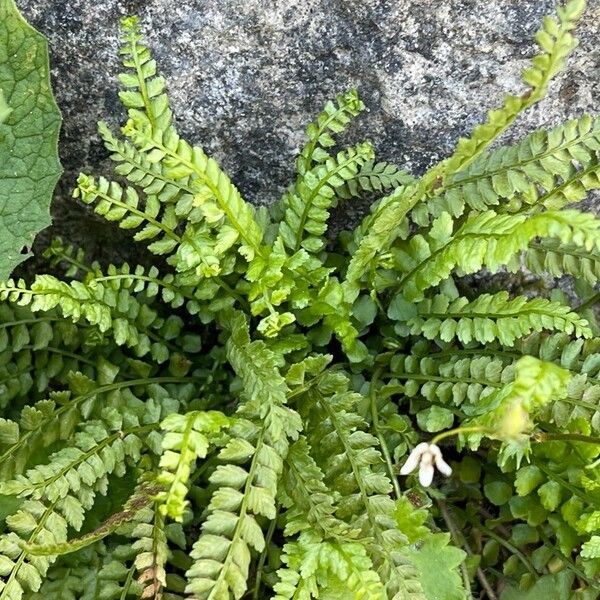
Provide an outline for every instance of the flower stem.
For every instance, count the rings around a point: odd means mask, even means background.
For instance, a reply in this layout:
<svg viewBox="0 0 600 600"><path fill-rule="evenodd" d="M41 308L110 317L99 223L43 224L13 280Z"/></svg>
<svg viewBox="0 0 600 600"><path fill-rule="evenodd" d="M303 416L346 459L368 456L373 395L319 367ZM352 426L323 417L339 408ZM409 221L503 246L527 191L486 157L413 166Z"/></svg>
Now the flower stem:
<svg viewBox="0 0 600 600"><path fill-rule="evenodd" d="M473 432L487 432L491 431L487 428L482 426L472 426L470 427L460 427L442 432L437 435L431 440L430 444L438 444L441 440L464 433Z"/></svg>

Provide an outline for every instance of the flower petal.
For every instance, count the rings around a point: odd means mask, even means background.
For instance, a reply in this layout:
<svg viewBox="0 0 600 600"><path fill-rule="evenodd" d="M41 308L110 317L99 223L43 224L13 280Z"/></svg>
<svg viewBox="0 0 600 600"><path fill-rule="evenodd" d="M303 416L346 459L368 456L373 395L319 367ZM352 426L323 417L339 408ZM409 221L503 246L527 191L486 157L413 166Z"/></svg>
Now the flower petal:
<svg viewBox="0 0 600 600"><path fill-rule="evenodd" d="M422 462L420 466L419 473L419 481L423 487L429 487L433 481L434 471L434 467L432 463L426 462Z"/></svg>
<svg viewBox="0 0 600 600"><path fill-rule="evenodd" d="M415 447L410 454L408 458L400 470L400 475L407 475L416 469L419 464L422 455L428 450L429 446L426 442L422 442Z"/></svg>
<svg viewBox="0 0 600 600"><path fill-rule="evenodd" d="M452 472L452 469L441 456L435 460L435 465L437 468L443 475L447 477L451 476Z"/></svg>

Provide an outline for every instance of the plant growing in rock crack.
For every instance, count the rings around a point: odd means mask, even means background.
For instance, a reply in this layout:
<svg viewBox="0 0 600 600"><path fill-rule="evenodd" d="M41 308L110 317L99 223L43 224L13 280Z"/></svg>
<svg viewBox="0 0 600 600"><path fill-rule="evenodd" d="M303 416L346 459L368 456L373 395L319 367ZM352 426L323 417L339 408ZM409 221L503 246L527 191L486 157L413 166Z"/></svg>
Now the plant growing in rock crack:
<svg viewBox="0 0 600 600"><path fill-rule="evenodd" d="M507 598L598 598L600 565L600 339L592 311L600 268L600 220L573 207L600 184L600 120L586 115L547 131L537 130L512 147L489 148L524 110L539 101L577 43L571 32L585 8L581 0L571 0L535 35L540 51L524 74L525 94L510 96L449 157L418 178L376 159L369 142L339 150L334 139L364 107L355 91L340 95L309 125L292 184L272 210L250 206L214 159L178 136L162 79L133 17L123 20L121 99L129 115L120 137L102 123L98 130L116 165L117 181L81 174L74 196L128 231L161 260L152 268L87 263L83 252L56 240L45 255L54 269L64 268L65 280L47 274L0 285L1 482L3 531L0 535L0 600L51 598L339 599L452 600L470 597ZM575 276L580 300L570 302L554 289L533 298L475 292L463 277L481 271L520 270L524 264L532 273ZM378 198L359 226L336 240L326 240L328 214L340 201L367 194ZM431 484L435 465L449 478L435 478Z"/></svg>

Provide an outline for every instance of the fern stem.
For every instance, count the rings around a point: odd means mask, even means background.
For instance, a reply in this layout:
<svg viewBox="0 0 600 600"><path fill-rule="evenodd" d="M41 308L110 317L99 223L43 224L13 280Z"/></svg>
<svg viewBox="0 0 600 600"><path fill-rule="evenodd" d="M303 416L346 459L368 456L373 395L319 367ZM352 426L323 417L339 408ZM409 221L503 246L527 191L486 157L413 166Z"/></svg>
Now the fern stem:
<svg viewBox="0 0 600 600"><path fill-rule="evenodd" d="M58 253L58 252L53 255L62 261L75 266L78 270L89 273L93 271L91 267L77 260L70 255L66 253L62 252Z"/></svg>
<svg viewBox="0 0 600 600"><path fill-rule="evenodd" d="M57 317L35 317L13 321L8 322L0 323L0 329L15 327L22 324L26 325L39 323L40 322L53 322L62 321L61 317L55 316Z"/></svg>
<svg viewBox="0 0 600 600"><path fill-rule="evenodd" d="M79 362L87 364L94 367L97 367L97 363L91 360L85 358L79 354L74 353L63 350L59 348L48 346L40 349L32 345L30 345L23 348L23 349L34 350L34 351L39 350L47 351L55 354L59 354L66 357L71 358Z"/></svg>
<svg viewBox="0 0 600 600"><path fill-rule="evenodd" d="M597 585L597 581L590 580L584 572L576 566L575 562L569 557L564 555L559 548L557 548L546 534L542 528L538 528L538 532L546 548L550 549L556 557L568 564L570 569L583 581L584 581L592 588Z"/></svg>
<svg viewBox="0 0 600 600"><path fill-rule="evenodd" d="M534 465L538 468L550 479L558 483L566 489L570 491L573 495L578 497L586 502L590 501L589 500L589 495L587 495L577 488L569 483L563 478L549 469L542 465L538 460L532 459L530 463Z"/></svg>
<svg viewBox="0 0 600 600"><path fill-rule="evenodd" d="M600 292L598 292L590 297L590 298L578 306L577 306L575 310L580 311L582 311L590 308L597 304L600 300Z"/></svg>
<svg viewBox="0 0 600 600"><path fill-rule="evenodd" d="M519 559L529 572L535 577L537 577L537 573L533 565L525 555L515 546L502 537L497 534L491 529L481 523L477 523L471 522L472 525L483 532L489 537L496 541Z"/></svg>
<svg viewBox="0 0 600 600"><path fill-rule="evenodd" d="M370 385L369 393L372 422L373 429L379 441L383 457L385 461L388 474L391 480L396 498L400 498L402 494L394 468L391 456L385 438L382 433L380 426L379 416L377 407L376 398L377 384L381 374L381 369L378 369L373 376Z"/></svg>
<svg viewBox="0 0 600 600"><path fill-rule="evenodd" d="M450 511L443 500L438 500L437 505L456 546L463 547L469 556L473 555L472 550L466 539L462 536L453 520ZM489 600L496 600L496 596L481 569L478 567L477 572L478 579L488 595ZM472 594L469 575L463 560L460 566L464 586L471 600L473 599Z"/></svg>
<svg viewBox="0 0 600 600"><path fill-rule="evenodd" d="M130 568L128 572L127 577L123 586L123 590L119 600L127 600L134 578L136 571L136 567L134 562Z"/></svg>
<svg viewBox="0 0 600 600"><path fill-rule="evenodd" d="M561 433L536 432L533 437L536 441L541 442L556 440L574 441L592 444L596 445L600 445L600 437L587 436L582 434L568 433L561 434Z"/></svg>
<svg viewBox="0 0 600 600"><path fill-rule="evenodd" d="M277 505L276 510L275 518L271 520L265 538L265 547L260 556L257 566L257 571L255 583L252 596L253 600L260 600L260 590L262 577L262 573L267 557L269 547L276 528L279 509Z"/></svg>

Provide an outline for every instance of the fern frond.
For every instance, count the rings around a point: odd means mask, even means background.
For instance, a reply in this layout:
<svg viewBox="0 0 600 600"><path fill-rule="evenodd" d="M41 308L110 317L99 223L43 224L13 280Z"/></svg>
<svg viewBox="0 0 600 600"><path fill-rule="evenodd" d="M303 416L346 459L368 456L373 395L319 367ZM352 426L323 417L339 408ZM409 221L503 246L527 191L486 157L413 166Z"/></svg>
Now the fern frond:
<svg viewBox="0 0 600 600"><path fill-rule="evenodd" d="M62 564L60 559L51 566L39 591L31 596L31 600L42 600L49 598L56 600L96 600L99 596L99 587L98 574L102 565L99 552L93 551L81 552L76 561L71 559L67 564Z"/></svg>
<svg viewBox="0 0 600 600"><path fill-rule="evenodd" d="M284 196L283 203L285 214L279 228L279 233L285 245L294 253L302 248L313 253L319 252L324 246L323 235L326 231L330 208L336 204L336 189L355 177L361 165L373 158L373 149L370 143L364 143L340 152L334 157L330 157L299 177L294 187Z"/></svg>
<svg viewBox="0 0 600 600"><path fill-rule="evenodd" d="M124 188L116 182L112 182L102 177L97 179L81 174L78 179L78 187L73 191L73 196L86 204L94 204L94 211L109 221L118 221L120 227L126 229L137 229L142 226L144 227L133 236L136 241L154 240L149 244L149 248L153 253L161 255L170 254L180 241L180 236L174 232L177 222L173 207L169 206L160 215L161 203L156 195L146 197L144 206L140 209L140 196L132 186Z"/></svg>
<svg viewBox="0 0 600 600"><path fill-rule="evenodd" d="M160 600L167 586L166 566L169 555L169 550L164 517L161 513L148 507L138 512L136 516L136 525L131 533L131 537L136 540L131 547L136 553L134 564L138 574L137 579L143 590L140 597Z"/></svg>
<svg viewBox="0 0 600 600"><path fill-rule="evenodd" d="M2 573L0 581L0 600L21 600L27 592L37 592L51 564L56 560L56 556L30 557L23 547L25 543L33 544L35 543L46 544L66 541L70 511L69 504L64 502L45 504L36 500L25 500L16 513L6 518L6 523L10 532L0 535L0 560L2 564Z"/></svg>
<svg viewBox="0 0 600 600"><path fill-rule="evenodd" d="M524 253L523 258L525 267L534 273L539 274L547 273L555 277L559 277L568 274L579 280L585 281L591 285L595 285L600 279L600 254L596 249L586 250L574 244L564 244L554 239L532 241ZM516 261L508 267L512 271L516 271L520 266Z"/></svg>
<svg viewBox="0 0 600 600"><path fill-rule="evenodd" d="M183 600L185 584L183 578L172 571L176 569L185 569L190 562L180 549L185 549L185 536L181 525L177 523L166 524L163 516L155 508L155 504L144 501L144 506L133 506L134 512L133 518L119 529L119 533L127 538L129 543L121 544L113 548L105 558L104 565L98 575L101 592L100 598L110 600L123 600L127 598L146 598L154 600Z"/></svg>
<svg viewBox="0 0 600 600"><path fill-rule="evenodd" d="M219 166L215 160L207 156L200 147L193 147L175 134L164 136L153 136L144 131L139 130L132 122L123 131L136 145L152 152L156 160L160 160L169 178L175 181L186 180L193 176L202 187L202 191L196 195L195 201L201 209L205 219L213 229L227 224L227 232L230 239L227 249L238 243L238 252L248 261L263 253L261 246L264 233L256 218L254 207L246 202L228 176Z"/></svg>
<svg viewBox="0 0 600 600"><path fill-rule="evenodd" d="M347 199L360 196L361 194L379 192L388 192L402 186L410 185L415 183L415 178L406 171L400 169L391 163L369 160L362 165L355 177L349 180L342 186L336 189L336 195L343 199Z"/></svg>
<svg viewBox="0 0 600 600"><path fill-rule="evenodd" d="M141 128L148 128L155 134L168 134L174 131L172 123L172 113L165 90L166 86L164 78L157 76L156 62L152 58L150 50L142 42L142 36L138 18L132 16L121 19L122 39L121 56L127 71L119 76L119 80L124 89L119 94L122 104L128 109L129 115Z"/></svg>
<svg viewBox="0 0 600 600"><path fill-rule="evenodd" d="M380 261L389 260L389 250L395 240L406 227L405 218L408 212L416 203L418 196L416 187L411 185L397 189L377 204L376 210L372 214L365 218L358 230L365 233L361 236L349 262L343 286L344 301L351 305L357 298L360 293L363 278L373 272Z"/></svg>
<svg viewBox="0 0 600 600"><path fill-rule="evenodd" d="M196 411L184 415L176 414L169 415L161 424L161 428L165 433L162 443L163 452L160 462L161 471L157 479L158 483L167 487L165 491L160 493L157 497L160 513L177 521L181 522L187 503L188 483L192 469L196 459L205 457L209 447L209 439L207 435L218 433L222 428L228 426L229 421L223 413L216 411L210 411L204 412Z"/></svg>
<svg viewBox="0 0 600 600"><path fill-rule="evenodd" d="M428 238L418 234L399 246L395 262L399 275L398 286L407 300L417 302L423 299L425 290L437 285L458 268L462 274L475 273L484 267L493 273L501 267L510 263L512 258L527 248L530 242L537 238L554 238L565 244L573 243L587 250L597 247L600 240L600 222L593 215L572 210L548 211L527 216L522 214L513 215L499 214L489 211L470 217L456 233L452 234L452 221L448 213L443 213L436 221Z"/></svg>
<svg viewBox="0 0 600 600"><path fill-rule="evenodd" d="M115 170L119 175L123 176L131 183L141 189L146 196L156 196L160 203L166 205L174 205L176 216L180 218L186 217L193 221L200 217L200 210L194 206L194 196L202 190L194 189L194 182L192 178L174 180L169 177L160 162L155 161L149 153L139 149L127 141L115 137L106 124L101 122L97 127L104 144L111 154L111 159L117 163ZM194 217L193 210L199 213Z"/></svg>
<svg viewBox="0 0 600 600"><path fill-rule="evenodd" d="M414 348L410 355L399 354L394 356L390 363L391 375L402 383L402 392L408 399L418 395L434 404L454 405L459 406L464 402L474 403L485 398L513 380L514 374L513 362L520 355L505 357L500 350L492 355L479 354L475 351L465 356L457 352L450 356L440 352L431 352L429 348Z"/></svg>
<svg viewBox="0 0 600 600"><path fill-rule="evenodd" d="M29 544L25 546L28 553L34 556L42 556L55 555L60 556L80 551L109 536L120 529L124 524L139 520L139 516L144 509L153 503L153 497L158 492L158 488L146 484L138 486L131 497L127 501L121 511L112 515L92 531L78 538L68 540L62 543L46 545L34 544Z"/></svg>
<svg viewBox="0 0 600 600"><path fill-rule="evenodd" d="M543 98L550 80L564 68L566 58L576 47L578 43L571 32L575 27L585 8L585 0L570 0L563 6L557 7L558 21L551 17L545 17L542 28L537 34L535 38L541 52L533 58L532 65L523 73L522 80L529 88L522 96L508 95L500 109L490 111L486 122L476 127L469 138L461 138L454 153L446 162L446 172L452 174L461 171L495 140L504 131L512 124L519 114Z"/></svg>
<svg viewBox="0 0 600 600"><path fill-rule="evenodd" d="M285 553L283 560L288 568L278 570L280 580L275 586L274 600L296 600L325 597L334 598L352 597L367 600L384 600L388 597L378 575L372 568L372 564L361 544L354 542L323 541L314 532L303 532L297 541L288 543L284 547Z"/></svg>
<svg viewBox="0 0 600 600"><path fill-rule="evenodd" d="M261 340L251 342L245 318L237 312L229 320L231 333L227 343L228 360L243 384L243 400L237 412L240 418L230 429L231 440L219 454L221 462L209 479L215 487L209 506L209 515L202 528L202 534L192 549L193 566L187 572L188 584L186 591L191 597L203 600L218 600L232 596L239 600L246 590L251 548L261 553L266 544L258 518L275 519L277 485L283 469L283 462L288 452L290 440L296 439L302 427L299 415L286 406L287 385L278 368L281 359L271 352Z"/></svg>
<svg viewBox="0 0 600 600"><path fill-rule="evenodd" d="M94 328L78 326L61 318L55 310L40 316L33 314L29 308L3 303L0 307L0 405L4 406L12 400L21 399L38 400L53 382L65 383L70 372L80 371L91 377L95 377L96 367L101 361L96 360L99 350L94 347Z"/></svg>
<svg viewBox="0 0 600 600"><path fill-rule="evenodd" d="M551 210L556 210L562 208L568 204L578 202L585 199L590 191L600 189L600 166L597 152L600 148L596 145L592 150L596 151L587 167L576 170L573 175L554 188L549 192L539 197L537 203Z"/></svg>
<svg viewBox="0 0 600 600"><path fill-rule="evenodd" d="M89 266L86 260L85 251L81 248L76 248L71 244L66 244L61 237L56 237L51 240L50 245L43 251L43 257L48 260L49 264L54 267L63 267L66 277L73 278L84 275L92 270L96 265L93 263Z"/></svg>
<svg viewBox="0 0 600 600"><path fill-rule="evenodd" d="M302 436L290 448L287 458L287 468L284 472L282 480L284 491L282 502L286 509L285 516L286 524L284 534L288 537L303 531L310 530L318 532L324 539L331 538L347 538L356 536L347 523L335 516L336 510L337 494L328 488L324 483L324 474L312 457L306 438Z"/></svg>
<svg viewBox="0 0 600 600"><path fill-rule="evenodd" d="M139 264L133 269L126 263L119 267L110 264L105 271L96 266L83 280L84 285L94 290L98 288L108 288L107 296L132 294L137 302L142 306L155 298L160 298L167 306L176 309L184 305L189 314L194 315L202 309L202 301L206 299L205 290L201 290L193 285L188 285L186 275L168 273L163 276L155 265L147 269ZM120 304L126 304L120 299Z"/></svg>
<svg viewBox="0 0 600 600"><path fill-rule="evenodd" d="M123 411L127 407L129 423L140 414L139 406L127 401L131 396L130 390L138 386L145 386L146 392L151 398L155 384L188 381L179 377L165 377L133 379L124 381L113 381L119 372L117 368L109 366L98 371L100 378L95 382L78 373L72 373L70 377L70 391L52 392L48 399L23 408L18 421L4 420L3 425L4 433L0 455L0 472L5 480L23 472L32 454L41 448L47 448L57 441L69 439L78 424L89 418L96 407L98 398L104 397L104 405L114 409L113 403ZM176 391L172 389L167 393L159 387L162 397L176 397ZM139 427L141 423L137 420L132 423L133 427ZM146 416L143 408L141 417ZM139 400L133 397L137 405Z"/></svg>
<svg viewBox="0 0 600 600"><path fill-rule="evenodd" d="M590 425L593 431L600 432L600 356L597 339L583 340L574 340L566 333L534 333L524 338L516 340L513 348L493 347L484 348L476 347L464 349L452 348L442 351L432 352L430 345L416 344L409 355L399 354L393 357L390 363L391 385L395 382L402 384L402 394L409 398L422 398L435 405L453 406L487 404L489 398L509 386L514 380L517 361L524 356L533 356L544 362L551 362L570 372L566 396L562 398L555 397L552 403L541 407L536 415L539 421L563 428L584 422Z"/></svg>
<svg viewBox="0 0 600 600"><path fill-rule="evenodd" d="M30 469L23 475L17 475L14 480L0 482L1 493L20 497L46 501L64 506L68 512L65 516L70 526L77 530L82 527L85 511L92 507L96 493L106 494L108 475L123 476L126 469L126 459L137 460L142 445L138 435L144 432L144 428L127 431L110 432L105 423L101 421L93 421L88 423L71 438L69 446L51 455L48 463L38 465Z"/></svg>
<svg viewBox="0 0 600 600"><path fill-rule="evenodd" d="M463 214L466 206L473 210L484 211L493 206L505 203L514 198L523 198L526 204L540 204L549 208L560 208L558 198L574 197L574 189L580 190L582 186L592 187L597 179L597 152L600 148L600 119L594 119L587 115L575 120L571 120L548 131L539 130L527 136L515 146L503 147L481 156L467 167L449 177L442 193L425 204L418 205L411 216L419 225L425 225L429 222L427 211L435 218L446 211L456 218Z"/></svg>
<svg viewBox="0 0 600 600"><path fill-rule="evenodd" d="M113 160L119 163L115 170L136 186L141 187L146 198L144 208L139 208L140 199L135 190L123 189L116 183L107 183L102 177L96 185L93 179L81 175L79 187L74 194L89 203L98 202L96 212L110 219L122 220L119 225L126 229L136 229L145 225L133 238L138 241L155 240L148 245L151 251L160 255L169 255L176 249L176 255L170 256L168 260L178 271L187 275L191 272L198 276L214 278L220 285L226 287L216 275L232 273L236 263L226 254L238 237L232 227L222 226L216 234L212 231L216 214L214 208L205 203L205 199L211 195L210 189L194 175L173 178L161 162L154 159L150 153L115 138L105 125L99 124L100 132ZM204 285L204 294L211 298L215 291L210 285ZM193 283L197 285L198 277L193 277ZM111 210L113 204L118 210Z"/></svg>
<svg viewBox="0 0 600 600"><path fill-rule="evenodd" d="M118 277L97 278L82 282L75 280L69 283L64 282L50 275L38 275L29 288L22 280L15 282L10 280L4 284L0 284L0 299L7 299L22 306L29 306L32 312L46 312L58 309L64 317L71 318L75 323L83 320L91 325L96 326L101 333L111 332L117 345L126 345L135 349L137 356L143 356L152 351L154 358L163 362L169 356L162 341L152 342L156 332L160 331L166 321L157 312L146 303L139 300L130 290L127 284L134 277L116 278Z"/></svg>
<svg viewBox="0 0 600 600"><path fill-rule="evenodd" d="M330 156L327 150L336 144L332 134L336 135L344 131L351 120L364 110L364 106L356 90L351 90L337 96L335 101L328 101L324 108L315 121L309 124L306 131L308 141L301 151L296 164L297 174L302 177L313 168L315 164L324 163Z"/></svg>
<svg viewBox="0 0 600 600"><path fill-rule="evenodd" d="M366 423L357 412L357 404L362 401L362 396L348 391L348 382L344 375L331 373L320 381L318 385L307 393L306 402L310 411L307 415L307 431L314 450L314 458L324 471L326 485L340 494L336 516L350 520L351 527L361 530L363 536L372 538L369 549L377 571L390 597L424 600L417 574L403 555L407 540L396 526L394 514L395 505L390 496L392 485L384 470L377 438L366 431Z"/></svg>
<svg viewBox="0 0 600 600"><path fill-rule="evenodd" d="M474 340L483 344L498 340L505 346L513 346L516 339L524 337L533 331L552 330L562 331L580 337L589 338L592 334L587 322L568 306L561 303L541 298L528 299L522 295L510 300L508 292L500 292L496 294L482 294L472 301L462 297L452 300L442 294L427 298L415 305L406 303L407 309L403 314L401 310L393 310L394 304L388 312L408 328L413 336L421 334L428 339L440 339L447 343L457 338L462 344L468 344Z"/></svg>

